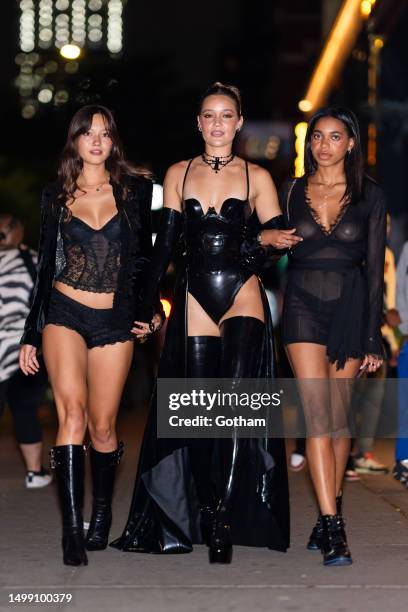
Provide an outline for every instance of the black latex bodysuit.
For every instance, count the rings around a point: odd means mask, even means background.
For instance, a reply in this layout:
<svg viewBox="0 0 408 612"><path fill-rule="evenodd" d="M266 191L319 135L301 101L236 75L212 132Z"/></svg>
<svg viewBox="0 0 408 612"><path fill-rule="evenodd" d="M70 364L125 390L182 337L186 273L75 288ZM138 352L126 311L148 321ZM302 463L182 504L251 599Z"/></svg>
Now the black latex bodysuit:
<svg viewBox="0 0 408 612"><path fill-rule="evenodd" d="M265 436L242 440L196 440L157 437L158 406L155 392L150 408L128 520L122 535L112 543L112 547L128 551L163 553L179 553L192 551L192 544L203 541L199 508L206 506L225 508L231 525L231 537L234 544L266 547L285 551L289 543L288 489L284 440ZM248 196L248 168L246 199L226 198L218 212L212 206L205 212L197 198L183 196L182 211L164 208L153 256L142 295L143 305L138 320L149 321L152 315L151 298L181 237L183 255L180 259L172 306L157 379L176 378L226 378L235 381L241 378L273 378L275 369L272 323L263 284L258 284L265 322L250 316L227 317L219 326L220 336L192 336L188 327L188 295L193 296L217 324L230 307L243 284L264 265L264 249L256 243L257 224L256 213L252 214ZM269 220L270 228L280 228L283 220L281 216ZM217 498L211 501L211 488Z"/></svg>
<svg viewBox="0 0 408 612"><path fill-rule="evenodd" d="M120 220L119 214L115 214L102 228L96 230L74 215L67 223L62 223L61 232L63 241L65 260L65 266L56 280L80 290L102 293L110 293L115 291L117 287L118 274L120 266L121 239Z"/></svg>
<svg viewBox="0 0 408 612"><path fill-rule="evenodd" d="M343 204L329 231L323 227L316 212L305 197L306 178L302 177L294 184L289 200L287 196L288 190L283 190L281 205L286 217L287 227L296 227L296 233L304 240L289 252L289 274L283 309L283 343L308 342L325 345L331 362L337 362L340 367L351 357L359 358L367 354L382 355L381 332L383 297L383 274L385 243L385 202L380 188L371 180L365 179L361 199L357 202Z"/></svg>
<svg viewBox="0 0 408 612"><path fill-rule="evenodd" d="M251 209L248 197L249 192L248 168L246 164L247 194L245 200L234 198L229 198L224 201L219 212L211 206L205 214L200 202L194 198L188 198L183 201L183 206L185 218L185 240L187 249L188 271L188 291L200 304L213 320L217 323L231 306L239 290L253 272L243 265L243 258L241 252L241 248L245 235L248 220L251 214ZM190 166L190 162L184 180L184 184Z"/></svg>

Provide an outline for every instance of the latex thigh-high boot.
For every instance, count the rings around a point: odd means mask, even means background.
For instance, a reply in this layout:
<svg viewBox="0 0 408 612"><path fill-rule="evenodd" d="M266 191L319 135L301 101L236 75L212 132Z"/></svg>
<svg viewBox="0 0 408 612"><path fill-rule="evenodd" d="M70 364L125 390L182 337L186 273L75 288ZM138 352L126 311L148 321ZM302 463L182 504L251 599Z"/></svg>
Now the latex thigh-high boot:
<svg viewBox="0 0 408 612"><path fill-rule="evenodd" d="M256 377L264 332L265 324L255 317L240 317L227 318L221 325L221 358L220 371L222 377L231 379L232 390L239 387L240 379ZM234 432L231 440L222 440L228 445L229 467L220 495L216 514L213 523L209 551L209 563L230 563L232 559L231 512L243 457L241 441Z"/></svg>
<svg viewBox="0 0 408 612"><path fill-rule="evenodd" d="M214 485L211 480L211 463L213 444L213 439L200 438L191 440L189 450L191 468L195 484L200 507L200 522L202 539L208 546L212 523L214 518L216 506L214 491ZM214 336L189 336L187 342L187 378L216 378L219 373L221 338Z"/></svg>

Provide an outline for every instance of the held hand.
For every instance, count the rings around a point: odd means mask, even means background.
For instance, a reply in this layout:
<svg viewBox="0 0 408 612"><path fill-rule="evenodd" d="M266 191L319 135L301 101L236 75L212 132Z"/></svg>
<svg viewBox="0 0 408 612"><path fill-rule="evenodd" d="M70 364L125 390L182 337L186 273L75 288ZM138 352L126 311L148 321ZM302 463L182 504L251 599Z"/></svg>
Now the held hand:
<svg viewBox="0 0 408 612"><path fill-rule="evenodd" d="M365 356L363 361L360 367L360 369L365 369L368 373L372 373L376 371L380 368L383 363L383 359L382 359L377 356L369 354Z"/></svg>
<svg viewBox="0 0 408 612"><path fill-rule="evenodd" d="M279 229L262 230L258 235L258 241L261 246L272 246L277 249L284 249L291 248L295 246L304 239L295 235L296 228L288 230L277 230Z"/></svg>
<svg viewBox="0 0 408 612"><path fill-rule="evenodd" d="M39 365L37 357L37 348L31 345L26 344L21 347L19 357L19 364L21 369L26 376L30 374L32 375L36 374L39 370Z"/></svg>
<svg viewBox="0 0 408 612"><path fill-rule="evenodd" d="M134 326L131 330L131 333L135 334L138 338L138 339L142 340L146 339L148 335L156 331L161 327L162 323L162 319L159 314L155 314L153 317L151 322L149 323L138 321L134 321Z"/></svg>
<svg viewBox="0 0 408 612"><path fill-rule="evenodd" d="M389 310L385 313L385 320L388 325L393 328L397 327L402 322L398 311L394 308Z"/></svg>

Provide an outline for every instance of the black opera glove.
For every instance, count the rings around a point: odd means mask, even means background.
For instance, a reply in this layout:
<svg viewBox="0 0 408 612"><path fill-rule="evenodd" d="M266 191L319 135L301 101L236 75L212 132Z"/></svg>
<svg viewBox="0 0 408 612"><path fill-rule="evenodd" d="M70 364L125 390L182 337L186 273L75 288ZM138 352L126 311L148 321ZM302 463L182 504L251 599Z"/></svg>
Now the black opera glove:
<svg viewBox="0 0 408 612"><path fill-rule="evenodd" d="M136 320L150 323L154 315L157 311L155 307L156 303L156 298L162 278L167 270L170 260L181 234L183 217L182 213L172 208L165 207L163 209L159 228L153 250L152 258L147 270L142 288L140 292L139 301L136 313Z"/></svg>
<svg viewBox="0 0 408 612"><path fill-rule="evenodd" d="M266 223L261 224L255 214L252 216L248 224L246 237L241 247L241 254L243 258L243 262L246 267L255 273L261 272L273 266L281 257L287 253L287 249L277 249L271 245L263 246L258 242L258 234L263 230L277 229L282 230L286 229L284 217L282 214L269 219Z"/></svg>

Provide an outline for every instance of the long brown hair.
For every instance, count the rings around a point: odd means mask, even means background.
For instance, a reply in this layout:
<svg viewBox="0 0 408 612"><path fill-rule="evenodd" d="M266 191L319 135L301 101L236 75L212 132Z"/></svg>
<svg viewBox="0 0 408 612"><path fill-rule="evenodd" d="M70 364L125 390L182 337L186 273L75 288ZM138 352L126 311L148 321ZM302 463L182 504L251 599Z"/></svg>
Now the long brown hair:
<svg viewBox="0 0 408 612"><path fill-rule="evenodd" d="M74 115L69 125L66 143L62 151L58 172L58 177L62 184L62 192L61 197L66 202L72 202L75 198L74 194L79 188L77 180L82 170L83 163L78 153L77 146L77 139L91 128L93 116L99 113L103 118L106 129L112 141L111 153L106 161L106 168L110 175L111 180L126 189L123 183L123 177L127 175L151 177L150 171L141 168L137 168L126 160L115 120L111 111L104 106L97 104L83 106Z"/></svg>

